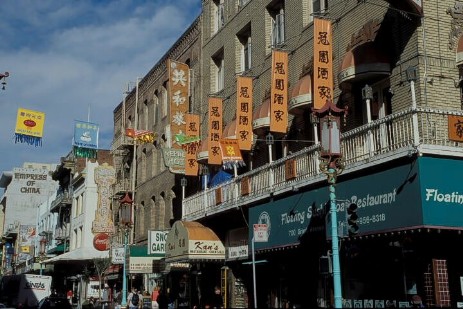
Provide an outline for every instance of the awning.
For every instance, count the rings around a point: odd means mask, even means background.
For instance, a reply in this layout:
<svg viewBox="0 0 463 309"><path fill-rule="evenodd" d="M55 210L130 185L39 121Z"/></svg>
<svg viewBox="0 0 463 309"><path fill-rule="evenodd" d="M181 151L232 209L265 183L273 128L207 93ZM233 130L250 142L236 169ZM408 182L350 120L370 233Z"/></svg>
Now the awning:
<svg viewBox="0 0 463 309"><path fill-rule="evenodd" d="M64 243L60 244L52 248L47 251L47 254L61 254L63 253L65 248L64 247Z"/></svg>
<svg viewBox="0 0 463 309"><path fill-rule="evenodd" d="M223 131L222 138L229 139L236 139L236 122L237 124L236 118L234 119L228 123Z"/></svg>
<svg viewBox="0 0 463 309"><path fill-rule="evenodd" d="M384 0L389 3L393 6L397 8L405 11L411 13L416 14L420 16L424 13L423 12L422 0Z"/></svg>
<svg viewBox="0 0 463 309"><path fill-rule="evenodd" d="M264 99L264 100L260 106L256 108L253 114L253 120L252 125L253 131L256 135L261 136L261 137L266 135L270 129L270 107L271 101L269 96L268 98Z"/></svg>
<svg viewBox="0 0 463 309"><path fill-rule="evenodd" d="M456 65L458 66L462 64L463 64L463 36L460 36L458 42L456 53Z"/></svg>
<svg viewBox="0 0 463 309"><path fill-rule="evenodd" d="M345 54L341 66L339 76L339 84L349 81L358 81L381 76L389 76L391 71L389 58L381 51L376 48L373 42L367 42L353 48Z"/></svg>
<svg viewBox="0 0 463 309"><path fill-rule="evenodd" d="M302 114L306 110L310 109L313 105L312 92L312 79L311 74L307 73L300 78L293 88L291 92L291 98L288 104L288 113L295 115Z"/></svg>
<svg viewBox="0 0 463 309"><path fill-rule="evenodd" d="M225 249L223 244L216 234L209 228L204 226L200 222L176 221L167 236L166 245L166 250L165 259L166 263L177 262L206 261L225 261Z"/></svg>
<svg viewBox="0 0 463 309"><path fill-rule="evenodd" d="M87 261L100 258L109 258L109 251L99 251L93 248L86 247L82 247L60 255L54 257L44 261L45 264L52 263L64 262L75 261Z"/></svg>

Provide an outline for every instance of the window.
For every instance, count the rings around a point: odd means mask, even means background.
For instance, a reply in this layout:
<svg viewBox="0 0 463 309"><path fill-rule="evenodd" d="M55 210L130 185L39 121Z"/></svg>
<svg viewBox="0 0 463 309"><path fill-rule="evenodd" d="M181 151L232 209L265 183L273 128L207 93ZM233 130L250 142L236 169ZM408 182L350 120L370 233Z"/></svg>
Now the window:
<svg viewBox="0 0 463 309"><path fill-rule="evenodd" d="M212 11L212 15L214 23L214 27L215 33L219 31L224 25L225 24L224 5L224 0L214 0L213 2Z"/></svg>
<svg viewBox="0 0 463 309"><path fill-rule="evenodd" d="M251 67L251 29L252 28L248 27L237 35L240 43L240 66L241 66L239 71L246 71L250 69Z"/></svg>
<svg viewBox="0 0 463 309"><path fill-rule="evenodd" d="M144 100L143 105L143 126L144 130L148 130L149 116L148 101L146 100Z"/></svg>
<svg viewBox="0 0 463 309"><path fill-rule="evenodd" d="M167 82L168 81L164 82L161 91L162 109L162 116L163 118L167 116L168 106L168 101L167 86Z"/></svg>
<svg viewBox="0 0 463 309"><path fill-rule="evenodd" d="M327 12L328 8L328 0L312 0L312 12L315 16L323 14Z"/></svg>
<svg viewBox="0 0 463 309"><path fill-rule="evenodd" d="M280 46L284 43L285 39L285 29L284 25L285 23L284 8L282 3L276 7L269 9L269 14L270 12L272 26L271 31L271 41L272 47L276 47Z"/></svg>
<svg viewBox="0 0 463 309"><path fill-rule="evenodd" d="M224 54L223 49L222 49L214 55L212 59L213 65L212 64L213 69L212 76L216 79L212 81L215 85L214 89L216 93L224 89Z"/></svg>
<svg viewBox="0 0 463 309"><path fill-rule="evenodd" d="M159 95L158 90L156 90L153 97L153 129L157 122L158 113L159 101Z"/></svg>

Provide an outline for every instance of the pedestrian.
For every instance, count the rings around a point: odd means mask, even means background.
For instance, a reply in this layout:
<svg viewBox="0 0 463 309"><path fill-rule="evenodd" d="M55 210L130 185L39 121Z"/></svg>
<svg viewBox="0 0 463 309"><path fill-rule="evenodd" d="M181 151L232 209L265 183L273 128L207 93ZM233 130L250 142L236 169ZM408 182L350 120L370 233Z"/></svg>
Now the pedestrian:
<svg viewBox="0 0 463 309"><path fill-rule="evenodd" d="M127 298L127 302L129 306L130 309L137 309L140 301L138 293L136 288L132 288L132 290L129 294Z"/></svg>
<svg viewBox="0 0 463 309"><path fill-rule="evenodd" d="M411 300L412 308L425 308L422 302L422 300L420 296L418 295L414 295Z"/></svg>
<svg viewBox="0 0 463 309"><path fill-rule="evenodd" d="M212 308L218 309L223 308L224 308L223 298L221 293L221 289L217 286L215 286L214 290L214 294L212 300Z"/></svg>
<svg viewBox="0 0 463 309"><path fill-rule="evenodd" d="M105 283L102 295L102 309L110 308L109 307L110 295L110 291L111 292L108 284L106 283Z"/></svg>
<svg viewBox="0 0 463 309"><path fill-rule="evenodd" d="M70 289L67 293L67 298L70 304L72 305L73 291L71 290Z"/></svg>
<svg viewBox="0 0 463 309"><path fill-rule="evenodd" d="M166 292L164 288L160 288L159 293L156 300L158 304L159 308L160 309L168 309L169 301L169 299Z"/></svg>

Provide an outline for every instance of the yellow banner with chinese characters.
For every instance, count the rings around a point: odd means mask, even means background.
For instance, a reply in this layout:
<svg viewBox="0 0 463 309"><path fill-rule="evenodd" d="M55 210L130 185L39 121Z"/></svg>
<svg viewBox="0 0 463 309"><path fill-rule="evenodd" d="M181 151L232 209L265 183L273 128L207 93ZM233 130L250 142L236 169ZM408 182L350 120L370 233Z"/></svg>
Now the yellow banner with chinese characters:
<svg viewBox="0 0 463 309"><path fill-rule="evenodd" d="M277 50L273 50L272 55L272 73L271 82L272 80L271 93L270 118L270 132L286 133L288 128L288 56L287 52Z"/></svg>
<svg viewBox="0 0 463 309"><path fill-rule="evenodd" d="M333 101L333 69L332 58L333 60L332 51L332 32L331 21L323 19L314 18L314 79L313 77L314 85L314 109L317 110L321 109L325 104L327 100Z"/></svg>
<svg viewBox="0 0 463 309"><path fill-rule="evenodd" d="M220 141L222 137L222 120L223 122L222 113L223 112L222 99L215 97L210 97L208 101L209 109L209 119L208 146L208 155L209 153L208 162L209 164L222 165L222 159L220 147Z"/></svg>
<svg viewBox="0 0 463 309"><path fill-rule="evenodd" d="M237 95L236 136L238 140L239 148L242 150L251 150L252 145L253 141L252 120L253 106L253 90L252 77L237 76Z"/></svg>
<svg viewBox="0 0 463 309"><path fill-rule="evenodd" d="M22 108L18 108L17 117L15 132L15 143L25 143L37 146L41 146L41 141L42 141L44 125L45 117L45 113L26 109Z"/></svg>

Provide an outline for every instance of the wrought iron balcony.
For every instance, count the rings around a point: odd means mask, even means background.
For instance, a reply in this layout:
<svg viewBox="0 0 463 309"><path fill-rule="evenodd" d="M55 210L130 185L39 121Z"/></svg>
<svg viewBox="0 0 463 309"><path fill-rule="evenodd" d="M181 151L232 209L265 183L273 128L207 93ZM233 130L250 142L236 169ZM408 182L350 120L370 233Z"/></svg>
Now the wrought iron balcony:
<svg viewBox="0 0 463 309"><path fill-rule="evenodd" d="M409 109L396 113L346 132L341 135L342 150L345 167L343 174L347 174L402 157L425 153L452 156L463 156L463 143L450 140L448 134L448 117L452 115L457 116L463 116L463 111L443 110L424 108L418 108L414 110ZM210 188L188 197L183 201L182 220L196 220L208 215L214 214L245 205L290 191L296 191L300 188L326 180L326 175L319 171L319 155L320 145L317 144L236 177L215 187Z"/></svg>
<svg viewBox="0 0 463 309"><path fill-rule="evenodd" d="M113 141L112 140L111 151L113 152L118 150L122 150L130 146L133 146L133 138L129 138L129 137L125 135L125 132L120 133L116 135L115 134Z"/></svg>
<svg viewBox="0 0 463 309"><path fill-rule="evenodd" d="M54 212L58 211L61 207L67 206L71 206L72 204L72 194L69 193L69 191L63 191L59 192L55 199L55 200L52 201L50 208L50 212Z"/></svg>

